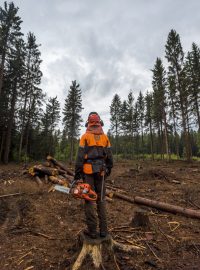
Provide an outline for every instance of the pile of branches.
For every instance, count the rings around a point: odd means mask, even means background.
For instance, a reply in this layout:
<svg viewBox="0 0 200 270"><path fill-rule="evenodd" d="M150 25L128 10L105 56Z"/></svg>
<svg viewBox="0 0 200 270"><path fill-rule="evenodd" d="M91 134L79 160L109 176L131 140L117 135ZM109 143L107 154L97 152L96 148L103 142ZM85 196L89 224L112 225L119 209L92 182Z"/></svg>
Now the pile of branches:
<svg viewBox="0 0 200 270"><path fill-rule="evenodd" d="M67 166L58 161L52 157L53 156L48 155L45 162L41 164L32 166L27 170L23 173L27 173L33 178L34 178L38 185L42 185L44 183L42 182L48 183L49 181L55 184L59 184L61 185L68 186L69 182L73 181L74 177L74 172L67 168Z"/></svg>

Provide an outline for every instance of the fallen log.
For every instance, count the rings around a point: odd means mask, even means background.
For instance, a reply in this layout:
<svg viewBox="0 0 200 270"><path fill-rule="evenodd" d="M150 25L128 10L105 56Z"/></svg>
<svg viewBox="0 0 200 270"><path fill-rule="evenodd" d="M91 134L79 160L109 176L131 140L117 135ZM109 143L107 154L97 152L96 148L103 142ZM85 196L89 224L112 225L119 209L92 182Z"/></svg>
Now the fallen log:
<svg viewBox="0 0 200 270"><path fill-rule="evenodd" d="M62 169L59 168L59 166L56 166L56 168L58 171L60 175L65 175L66 173L66 171Z"/></svg>
<svg viewBox="0 0 200 270"><path fill-rule="evenodd" d="M136 203L148 206L165 211L176 214L179 213L185 216L193 218L197 218L200 219L200 211L198 210L191 209L178 206L169 204L168 203L160 202L153 200L148 199L137 196L134 198L118 193L115 192L114 194L114 198L115 197L122 199L131 203Z"/></svg>
<svg viewBox="0 0 200 270"><path fill-rule="evenodd" d="M45 167L41 165L36 165L33 167L34 171L35 172L39 172L45 175L55 176L59 174L58 170L56 168L46 167Z"/></svg>
<svg viewBox="0 0 200 270"><path fill-rule="evenodd" d="M74 176L74 173L64 165L60 162L53 158L53 157L49 155L46 157L47 161L50 161L55 165L59 167L61 167L59 168L67 172L69 175Z"/></svg>
<svg viewBox="0 0 200 270"><path fill-rule="evenodd" d="M50 181L55 184L63 185L67 186L70 184L65 180L63 180L57 177L53 176L49 176L48 180L49 178L49 182Z"/></svg>
<svg viewBox="0 0 200 270"><path fill-rule="evenodd" d="M63 177L68 181L72 182L74 179L74 177L70 175L64 174Z"/></svg>
<svg viewBox="0 0 200 270"><path fill-rule="evenodd" d="M182 214L185 216L189 217L196 218L200 219L200 211L191 209L178 206L169 204L168 203L160 202L153 200L148 199L137 196L136 196L134 200L136 203L141 204L152 207L162 210L164 210L168 212L175 213L175 214L178 213Z"/></svg>
<svg viewBox="0 0 200 270"><path fill-rule="evenodd" d="M116 197L117 197L126 201L133 203L135 203L135 202L134 198L132 198L128 196L115 192L113 192L113 196Z"/></svg>

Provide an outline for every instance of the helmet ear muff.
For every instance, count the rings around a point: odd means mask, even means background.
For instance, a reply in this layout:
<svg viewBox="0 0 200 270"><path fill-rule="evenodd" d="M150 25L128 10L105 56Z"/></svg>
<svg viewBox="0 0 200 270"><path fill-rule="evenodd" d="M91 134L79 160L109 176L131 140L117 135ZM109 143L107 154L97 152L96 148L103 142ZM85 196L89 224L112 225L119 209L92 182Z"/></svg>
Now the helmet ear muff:
<svg viewBox="0 0 200 270"><path fill-rule="evenodd" d="M102 127L104 126L104 122L101 120L100 119L100 123Z"/></svg>
<svg viewBox="0 0 200 270"><path fill-rule="evenodd" d="M86 127L88 127L88 121L86 121L85 126Z"/></svg>

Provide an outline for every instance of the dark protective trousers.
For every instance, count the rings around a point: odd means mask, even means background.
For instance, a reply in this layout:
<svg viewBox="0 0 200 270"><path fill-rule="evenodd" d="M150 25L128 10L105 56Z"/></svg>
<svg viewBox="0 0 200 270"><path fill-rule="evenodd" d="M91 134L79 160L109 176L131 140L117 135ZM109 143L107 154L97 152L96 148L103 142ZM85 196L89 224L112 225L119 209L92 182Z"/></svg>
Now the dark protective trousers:
<svg viewBox="0 0 200 270"><path fill-rule="evenodd" d="M106 215L105 194L105 180L104 178L103 189L102 191L102 187L103 175L102 177L99 173L95 173L93 174L85 174L85 182L88 183L97 194L97 200L96 202L90 201L85 201L85 209L86 223L89 232L96 232L98 224L97 219L96 213L98 214L99 228L100 232L107 232L107 220ZM97 211L95 209L95 205L96 203ZM103 192L102 194L101 196L101 192Z"/></svg>

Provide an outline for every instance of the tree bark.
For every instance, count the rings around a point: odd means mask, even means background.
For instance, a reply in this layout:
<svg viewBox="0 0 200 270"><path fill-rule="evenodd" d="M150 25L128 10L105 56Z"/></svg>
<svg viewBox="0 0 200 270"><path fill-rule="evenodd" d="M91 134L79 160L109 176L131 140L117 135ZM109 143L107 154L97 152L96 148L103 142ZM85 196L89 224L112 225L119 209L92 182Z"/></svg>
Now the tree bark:
<svg viewBox="0 0 200 270"><path fill-rule="evenodd" d="M71 137L70 140L70 164L72 164L73 156L74 146L73 137Z"/></svg>

